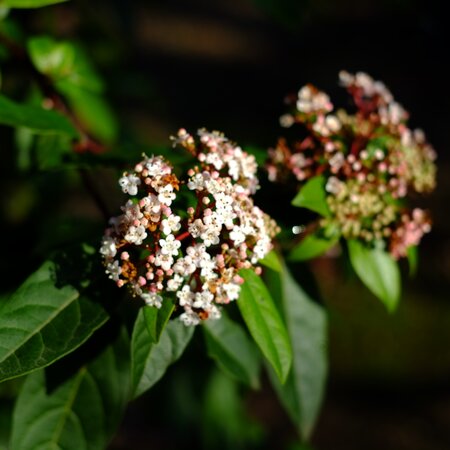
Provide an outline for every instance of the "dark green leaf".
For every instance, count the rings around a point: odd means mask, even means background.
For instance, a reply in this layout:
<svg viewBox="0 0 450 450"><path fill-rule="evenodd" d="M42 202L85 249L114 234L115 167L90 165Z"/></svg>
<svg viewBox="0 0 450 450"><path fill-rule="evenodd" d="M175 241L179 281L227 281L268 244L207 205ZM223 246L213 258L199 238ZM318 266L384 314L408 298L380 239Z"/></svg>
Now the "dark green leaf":
<svg viewBox="0 0 450 450"><path fill-rule="evenodd" d="M379 248L370 248L357 240L348 240L348 246L350 259L352 266L359 277L362 281L385 305L390 312L393 312L397 306L400 297L401 283L400 271L396 262L389 253Z"/></svg>
<svg viewBox="0 0 450 450"><path fill-rule="evenodd" d="M36 106L19 104L1 95L0 96L0 124L3 124L15 127L22 126L32 130L38 133L50 134L63 133L71 137L77 137L78 133L67 118L54 111L47 110Z"/></svg>
<svg viewBox="0 0 450 450"><path fill-rule="evenodd" d="M61 82L57 84L58 89L66 96L77 117L88 131L101 140L107 142L111 142L116 139L118 126L116 119L111 109L108 104L101 95L87 90L83 87L78 86L68 82Z"/></svg>
<svg viewBox="0 0 450 450"><path fill-rule="evenodd" d="M259 351L240 326L222 313L221 319L217 320L208 320L203 323L203 327L208 353L217 363L224 372L254 388L259 387L259 378L260 362Z"/></svg>
<svg viewBox="0 0 450 450"><path fill-rule="evenodd" d="M134 397L137 397L142 394L155 384L164 374L169 366L175 362L181 355L192 337L194 332L194 328L185 326L182 322L178 320L169 322L162 333L159 343L154 344L150 338L142 309L138 315L133 331L131 349L132 347L132 382Z"/></svg>
<svg viewBox="0 0 450 450"><path fill-rule="evenodd" d="M279 258L277 254L274 250L271 250L265 257L259 261L257 262L275 271L279 272L283 269L282 268Z"/></svg>
<svg viewBox="0 0 450 450"><path fill-rule="evenodd" d="M323 309L311 300L290 275L286 267L280 275L272 273L271 277L281 278L281 282L275 281L281 289L282 310L285 318L293 349L293 362L291 370L285 384L281 385L276 377L271 374L272 382L282 402L294 423L297 427L303 439L308 439L312 431L318 415L323 398L327 369L326 343L327 339L327 324L326 315Z"/></svg>
<svg viewBox="0 0 450 450"><path fill-rule="evenodd" d="M72 286L55 287L53 263L47 262L40 269L27 279L19 289L5 301L0 304L0 380L17 377L46 366L65 355L73 351L89 338L96 329L106 322L108 316L101 305L83 297Z"/></svg>
<svg viewBox="0 0 450 450"><path fill-rule="evenodd" d="M281 382L285 381L288 374L292 361L292 352L288 334L284 324L272 299L269 292L260 277L251 269L242 269L238 272L245 280L241 287L241 293L237 303L243 318L252 336L264 355L273 367Z"/></svg>
<svg viewBox="0 0 450 450"><path fill-rule="evenodd" d="M28 377L18 398L13 417L13 430L11 442L11 450L104 450L117 427L129 397L130 390L129 375L129 341L124 331L117 341L91 363L81 369L69 379L49 393L46 388L44 371L37 371Z"/></svg>
<svg viewBox="0 0 450 450"><path fill-rule="evenodd" d="M418 264L418 246L409 246L407 250L407 256L409 267L409 273L411 277L413 277L417 274Z"/></svg>
<svg viewBox="0 0 450 450"><path fill-rule="evenodd" d="M315 234L309 234L290 252L289 256L289 260L294 261L303 261L311 259L317 257L321 255L338 243L339 237L328 239L324 238Z"/></svg>
<svg viewBox="0 0 450 450"><path fill-rule="evenodd" d="M250 448L262 448L262 442L264 434L260 424L256 423L248 414L242 401L241 395L239 391L239 386L231 379L221 372L216 370L212 374L206 385L203 408L202 427L204 442L204 448L211 449L231 449L242 450Z"/></svg>
<svg viewBox="0 0 450 450"><path fill-rule="evenodd" d="M299 207L303 207L318 213L325 217L329 217L330 212L326 198L325 183L325 178L322 176L316 176L307 181L305 185L300 190L296 196L292 201L292 205Z"/></svg>
<svg viewBox="0 0 450 450"><path fill-rule="evenodd" d="M159 341L162 333L174 309L174 303L169 299L165 299L162 304L161 308L159 308L148 306L143 306L143 311L145 320L149 334L150 340L154 343L160 342Z"/></svg>
<svg viewBox="0 0 450 450"><path fill-rule="evenodd" d="M11 8L37 8L64 2L68 0L3 0L2 5Z"/></svg>

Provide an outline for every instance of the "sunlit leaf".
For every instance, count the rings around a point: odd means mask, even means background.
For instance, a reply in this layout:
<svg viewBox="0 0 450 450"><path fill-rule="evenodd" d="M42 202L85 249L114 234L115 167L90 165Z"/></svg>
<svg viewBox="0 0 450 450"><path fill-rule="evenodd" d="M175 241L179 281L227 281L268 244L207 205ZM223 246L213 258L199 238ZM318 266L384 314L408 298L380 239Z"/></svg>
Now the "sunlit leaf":
<svg viewBox="0 0 450 450"><path fill-rule="evenodd" d="M395 310L400 299L401 281L399 268L397 263L389 253L380 248L371 248L356 240L348 240L348 247L351 264L356 273L364 284L384 303L387 309L391 312Z"/></svg>
<svg viewBox="0 0 450 450"><path fill-rule="evenodd" d="M292 205L309 209L316 212L325 217L330 216L330 211L326 200L325 179L323 176L316 176L307 181L292 201Z"/></svg>
<svg viewBox="0 0 450 450"><path fill-rule="evenodd" d="M42 7L56 4L65 2L68 0L2 0L2 6L13 8L26 8L24 9L33 8L38 8Z"/></svg>
<svg viewBox="0 0 450 450"><path fill-rule="evenodd" d="M323 254L331 248L337 243L339 238L337 237L329 239L319 236L315 234L309 234L297 245L295 246L289 254L289 260L294 261L303 261L311 259L319 256Z"/></svg>
<svg viewBox="0 0 450 450"><path fill-rule="evenodd" d="M241 269L239 272L245 281L241 287L241 292L237 303L243 318L252 336L264 355L273 367L281 382L285 381L289 371L292 361L292 351L287 330L267 289L260 277L251 269Z"/></svg>
<svg viewBox="0 0 450 450"><path fill-rule="evenodd" d="M277 254L274 250L272 250L262 259L257 262L275 271L279 272L283 269L282 268L279 258Z"/></svg>

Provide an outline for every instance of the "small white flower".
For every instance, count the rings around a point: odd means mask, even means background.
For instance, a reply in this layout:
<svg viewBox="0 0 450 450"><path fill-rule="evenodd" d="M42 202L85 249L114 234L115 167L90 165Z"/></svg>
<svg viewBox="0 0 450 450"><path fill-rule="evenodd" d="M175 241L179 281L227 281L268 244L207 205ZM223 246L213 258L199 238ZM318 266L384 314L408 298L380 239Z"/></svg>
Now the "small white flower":
<svg viewBox="0 0 450 450"><path fill-rule="evenodd" d="M162 203L168 206L170 206L172 202L176 197L176 195L173 191L173 186L170 184L168 184L159 189L159 191L158 200Z"/></svg>
<svg viewBox="0 0 450 450"><path fill-rule="evenodd" d="M170 291L177 291L181 285L184 279L184 278L176 273L167 283L167 290Z"/></svg>
<svg viewBox="0 0 450 450"><path fill-rule="evenodd" d="M138 245L142 244L143 240L146 239L147 235L146 231L144 226L141 225L137 226L131 225L128 229L127 233L125 234L124 238L127 242L132 243Z"/></svg>
<svg viewBox="0 0 450 450"><path fill-rule="evenodd" d="M159 294L155 293L149 293L145 292L140 295L141 297L147 305L157 307L155 308L160 308L162 305L163 298Z"/></svg>
<svg viewBox="0 0 450 450"><path fill-rule="evenodd" d="M176 240L173 234L169 234L165 239L161 239L160 238L159 243L161 247L161 253L164 255L171 255L176 256L178 255L178 251L182 243L178 240Z"/></svg>
<svg viewBox="0 0 450 450"><path fill-rule="evenodd" d="M114 262L108 263L106 269L106 273L109 274L109 278L117 282L122 271L122 270L119 264L119 261L115 260Z"/></svg>
<svg viewBox="0 0 450 450"><path fill-rule="evenodd" d="M123 192L133 196L138 194L138 187L141 183L141 182L140 178L135 175L131 174L127 175L125 175L119 179L119 184L121 187Z"/></svg>
<svg viewBox="0 0 450 450"><path fill-rule="evenodd" d="M106 258L114 258L114 257L117 253L117 249L115 243L115 241L110 237L105 237L103 240L102 245L100 249L100 253Z"/></svg>
<svg viewBox="0 0 450 450"><path fill-rule="evenodd" d="M170 215L170 216L163 220L161 224L163 233L167 235L168 235L172 232L174 232L178 231L181 227L180 221L180 217L174 214Z"/></svg>
<svg viewBox="0 0 450 450"><path fill-rule="evenodd" d="M194 293L193 293L188 285L184 285L182 289L176 293L177 298L178 296L180 306L187 306L185 305L191 306L193 302L194 298Z"/></svg>
<svg viewBox="0 0 450 450"><path fill-rule="evenodd" d="M222 288L225 293L227 297L230 301L237 300L239 297L240 292L241 288L239 284L233 283L226 283L222 285Z"/></svg>

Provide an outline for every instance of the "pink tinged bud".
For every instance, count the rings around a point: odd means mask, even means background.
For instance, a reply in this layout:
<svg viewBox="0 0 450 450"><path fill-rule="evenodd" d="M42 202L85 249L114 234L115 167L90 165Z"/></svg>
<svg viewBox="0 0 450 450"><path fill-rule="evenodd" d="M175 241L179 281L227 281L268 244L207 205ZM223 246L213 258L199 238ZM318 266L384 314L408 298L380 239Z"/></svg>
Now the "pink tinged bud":
<svg viewBox="0 0 450 450"><path fill-rule="evenodd" d="M139 206L140 208L144 208L146 204L146 203L145 199L141 199L139 202Z"/></svg>
<svg viewBox="0 0 450 450"><path fill-rule="evenodd" d="M144 286L147 282L145 278L141 276L138 279L138 283L140 286Z"/></svg>
<svg viewBox="0 0 450 450"><path fill-rule="evenodd" d="M211 174L211 175L213 179L217 179L221 176L220 175L218 171L213 171Z"/></svg>
<svg viewBox="0 0 450 450"><path fill-rule="evenodd" d="M148 170L146 169L145 168L142 172L142 176L145 177L149 176L148 175Z"/></svg>
<svg viewBox="0 0 450 450"><path fill-rule="evenodd" d="M136 219L133 221L133 225L136 226L136 227L141 225L140 221L137 219Z"/></svg>
<svg viewBox="0 0 450 450"><path fill-rule="evenodd" d="M145 178L144 182L146 185L150 185L152 181L151 178Z"/></svg>
<svg viewBox="0 0 450 450"><path fill-rule="evenodd" d="M151 290L149 291L153 293L157 292L158 288L157 290L157 285L154 283L152 283L149 290Z"/></svg>
<svg viewBox="0 0 450 450"><path fill-rule="evenodd" d="M189 207L187 210L187 211L189 215L193 215L195 211L196 210L192 207Z"/></svg>
<svg viewBox="0 0 450 450"><path fill-rule="evenodd" d="M366 177L364 173L358 173L357 178L357 180L361 183L363 183L365 181Z"/></svg>
<svg viewBox="0 0 450 450"><path fill-rule="evenodd" d="M233 278L233 281L238 284L242 284L244 283L244 279L240 276L239 275L235 275Z"/></svg>
<svg viewBox="0 0 450 450"><path fill-rule="evenodd" d="M125 261L129 260L129 253L125 251L121 253L121 259Z"/></svg>
<svg viewBox="0 0 450 450"><path fill-rule="evenodd" d="M199 161L204 162L206 158L205 154L201 153L199 153L198 157Z"/></svg>
<svg viewBox="0 0 450 450"><path fill-rule="evenodd" d="M210 203L210 199L208 197L204 197L202 200L203 204L208 205Z"/></svg>
<svg viewBox="0 0 450 450"><path fill-rule="evenodd" d="M193 169L189 169L187 173L189 177L190 177L194 176L195 172Z"/></svg>
<svg viewBox="0 0 450 450"><path fill-rule="evenodd" d="M262 268L259 266L255 268L255 272L257 275L261 275L262 271Z"/></svg>
<svg viewBox="0 0 450 450"><path fill-rule="evenodd" d="M155 255L149 255L147 259L149 263L153 264L155 261Z"/></svg>
<svg viewBox="0 0 450 450"><path fill-rule="evenodd" d="M124 285L124 281L122 280L118 280L116 283L116 285L120 288Z"/></svg>
<svg viewBox="0 0 450 450"><path fill-rule="evenodd" d="M351 154L347 157L348 162L351 164L353 164L356 160L355 156Z"/></svg>
<svg viewBox="0 0 450 450"><path fill-rule="evenodd" d="M142 164L137 164L135 167L135 171L139 173L143 171L143 167Z"/></svg>
<svg viewBox="0 0 450 450"><path fill-rule="evenodd" d="M382 172L386 172L387 168L387 167L386 163L380 163L378 166L379 171Z"/></svg>
<svg viewBox="0 0 450 450"><path fill-rule="evenodd" d="M158 277L162 277L164 275L164 271L161 269L157 269L156 274Z"/></svg>
<svg viewBox="0 0 450 450"><path fill-rule="evenodd" d="M154 278L154 274L151 272L147 272L146 275L147 280L153 280Z"/></svg>
<svg viewBox="0 0 450 450"><path fill-rule="evenodd" d="M166 271L166 273L168 276L172 276L174 272L173 269L170 269Z"/></svg>

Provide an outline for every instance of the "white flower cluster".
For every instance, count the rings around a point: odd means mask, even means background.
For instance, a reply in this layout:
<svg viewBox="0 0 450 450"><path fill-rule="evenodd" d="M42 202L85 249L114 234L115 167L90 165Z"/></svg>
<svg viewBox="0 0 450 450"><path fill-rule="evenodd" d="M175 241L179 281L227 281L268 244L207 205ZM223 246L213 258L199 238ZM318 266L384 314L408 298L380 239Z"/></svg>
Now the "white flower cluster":
<svg viewBox="0 0 450 450"><path fill-rule="evenodd" d="M100 251L105 261L106 271L119 287L127 285L135 296L139 296L149 305L159 308L168 296L174 298L181 311L180 318L186 325L196 325L203 319L220 317L218 306L236 300L239 296L242 280L238 273L241 268L251 268L272 249L271 241L277 230L276 224L253 203L250 195L257 189L256 166L254 158L216 132L199 131L200 144L184 130L180 130L176 142L190 151L197 159L197 165L188 171L188 177L183 183L173 174L171 166L161 157L144 158L131 173L125 173L119 182L123 192L133 197L122 207L123 215L112 219L103 239ZM194 206L187 208L183 203L189 196ZM183 196L177 195L181 188L185 191ZM176 205L179 215L173 211Z"/></svg>

